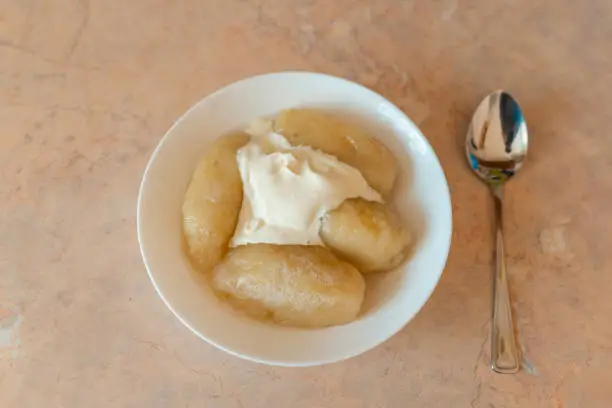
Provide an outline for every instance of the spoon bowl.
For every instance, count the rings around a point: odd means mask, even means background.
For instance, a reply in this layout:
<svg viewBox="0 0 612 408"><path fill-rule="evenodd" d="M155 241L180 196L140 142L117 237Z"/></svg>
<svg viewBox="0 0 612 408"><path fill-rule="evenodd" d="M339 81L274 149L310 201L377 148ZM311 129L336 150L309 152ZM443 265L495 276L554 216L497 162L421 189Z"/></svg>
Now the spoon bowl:
<svg viewBox="0 0 612 408"><path fill-rule="evenodd" d="M521 110L515 99L505 91L498 90L488 95L480 104L474 114L466 138L466 151L470 165L476 174L488 184L492 186L497 186L502 184L515 174L521 167L527 154L528 146L528 134L526 124Z"/></svg>

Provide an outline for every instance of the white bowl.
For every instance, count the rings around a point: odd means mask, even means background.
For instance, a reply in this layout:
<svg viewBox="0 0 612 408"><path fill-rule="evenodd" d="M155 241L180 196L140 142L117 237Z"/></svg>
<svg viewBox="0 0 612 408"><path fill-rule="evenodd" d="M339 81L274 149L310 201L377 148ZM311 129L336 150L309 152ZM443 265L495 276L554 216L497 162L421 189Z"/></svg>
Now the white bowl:
<svg viewBox="0 0 612 408"><path fill-rule="evenodd" d="M448 255L452 226L451 206L448 188L443 171L432 148L416 126L396 107L383 97L359 85L343 79L320 74L300 72L287 72L252 77L230 85L203 99L187 111L164 136L151 157L143 177L138 199L138 236L143 259L152 282L159 295L179 320L204 340L229 353L250 360L274 365L293 366L310 366L338 361L357 355L375 347L395 334L413 318L429 298L441 275ZM192 269L183 249L181 222L181 209L183 197L196 164L212 141L219 136L242 127L255 118L269 116L283 109L294 107L320 107L356 116L378 136L395 154L401 166L401 173L395 191L395 205L415 237L415 246L407 262L397 270L376 275L368 280L363 312L357 320L347 325L311 330L282 327L252 320L236 312L216 298L207 285Z"/></svg>

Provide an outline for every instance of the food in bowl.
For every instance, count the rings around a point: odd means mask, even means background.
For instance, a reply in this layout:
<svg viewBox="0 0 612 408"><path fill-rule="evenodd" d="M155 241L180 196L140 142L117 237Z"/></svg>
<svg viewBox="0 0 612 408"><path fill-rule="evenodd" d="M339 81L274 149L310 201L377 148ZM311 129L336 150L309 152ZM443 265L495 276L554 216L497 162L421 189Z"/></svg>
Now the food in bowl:
<svg viewBox="0 0 612 408"><path fill-rule="evenodd" d="M217 295L248 315L289 326L322 327L347 323L357 318L363 301L365 284L362 274L387 271L399 265L404 259L411 236L383 202L391 196L397 172L397 163L391 152L381 143L362 129L325 112L309 109L293 109L279 113L273 120L257 120L247 131L218 139L197 165L183 205L183 229L190 257L196 269L207 276Z"/></svg>
<svg viewBox="0 0 612 408"><path fill-rule="evenodd" d="M249 143L237 151L238 166L243 185L244 196L237 228L231 242L231 246L259 243L265 243L285 245L323 245L319 233L322 217L328 212L336 208L348 198L360 197L371 201L382 202L380 194L370 187L365 179L358 170L340 161L336 157L304 145L293 146L280 134L273 131L272 121L257 120L246 130L251 136Z"/></svg>

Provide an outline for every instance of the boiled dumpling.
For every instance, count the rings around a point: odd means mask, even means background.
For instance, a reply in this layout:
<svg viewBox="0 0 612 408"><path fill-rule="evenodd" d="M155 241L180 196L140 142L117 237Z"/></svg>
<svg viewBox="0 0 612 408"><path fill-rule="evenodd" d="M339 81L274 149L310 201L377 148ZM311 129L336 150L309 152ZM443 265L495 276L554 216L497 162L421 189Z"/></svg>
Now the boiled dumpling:
<svg viewBox="0 0 612 408"><path fill-rule="evenodd" d="M221 297L228 300L239 309L254 317L270 319L278 324L303 327L319 327L344 324L354 320L358 316L364 295L365 283L363 277L355 267L338 259L326 248L315 246L282 246L263 244L236 247L230 251L222 262L215 268L212 279L213 287Z"/></svg>
<svg viewBox="0 0 612 408"><path fill-rule="evenodd" d="M281 112L274 120L274 130L283 135L293 145L306 145L337 157L341 161L359 170L370 186L385 196L389 196L394 184L397 173L397 164L393 155L384 145L360 128L347 123L331 115L312 109L292 109Z"/></svg>
<svg viewBox="0 0 612 408"><path fill-rule="evenodd" d="M193 174L191 182L185 195L182 208L183 220L183 230L191 260L197 269L204 272L210 271L222 258L227 249L228 243L234 232L242 202L243 193L241 180L236 161L236 151L249 141L249 136L243 133L224 136L215 141L198 164Z"/></svg>
<svg viewBox="0 0 612 408"><path fill-rule="evenodd" d="M353 199L345 201L340 207L324 215L320 234L323 242L342 258L350 262L364 274L392 269L397 266L403 261L409 238L408 234L401 226L398 219L383 204L366 201L362 199Z"/></svg>

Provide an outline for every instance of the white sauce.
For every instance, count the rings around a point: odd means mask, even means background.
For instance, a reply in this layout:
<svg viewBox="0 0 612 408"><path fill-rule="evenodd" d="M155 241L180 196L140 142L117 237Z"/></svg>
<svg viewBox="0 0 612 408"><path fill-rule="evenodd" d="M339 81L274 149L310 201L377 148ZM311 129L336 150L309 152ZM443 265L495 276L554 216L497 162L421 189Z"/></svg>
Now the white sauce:
<svg viewBox="0 0 612 408"><path fill-rule="evenodd" d="M322 217L325 213L338 207L346 199L360 197L370 201L383 202L381 195L371 188L358 170L340 161L335 157L305 146L292 147L283 136L272 131L271 121L258 120L251 125L247 132L252 136L251 141L237 152L237 161L243 184L244 197L237 228L230 244L233 247L249 244L262 243L285 245L323 245L319 235Z"/></svg>

